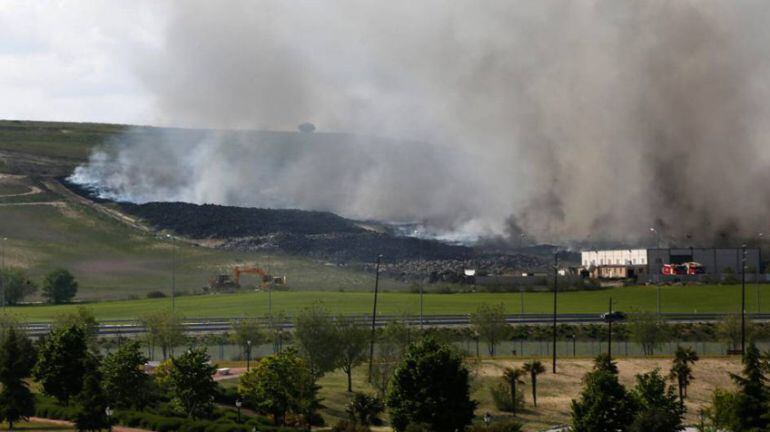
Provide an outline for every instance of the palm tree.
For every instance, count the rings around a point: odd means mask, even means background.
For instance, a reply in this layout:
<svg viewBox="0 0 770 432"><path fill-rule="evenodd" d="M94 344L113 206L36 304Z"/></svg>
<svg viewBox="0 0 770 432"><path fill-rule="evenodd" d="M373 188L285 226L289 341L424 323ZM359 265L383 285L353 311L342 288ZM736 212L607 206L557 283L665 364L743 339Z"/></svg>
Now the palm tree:
<svg viewBox="0 0 770 432"><path fill-rule="evenodd" d="M511 394L512 408L512 412L514 416L516 416L517 400L517 393L516 388L517 384L525 384L521 378L526 372L520 368L505 368L503 375L503 379L510 388Z"/></svg>
<svg viewBox="0 0 770 432"><path fill-rule="evenodd" d="M691 348L687 347L678 346L675 355L670 373L670 378L677 381L678 386L680 403L684 404L684 399L687 395L687 387L693 378L691 364L693 364L700 359L699 358L696 352Z"/></svg>
<svg viewBox="0 0 770 432"><path fill-rule="evenodd" d="M536 394L537 384L537 376L545 372L546 370L544 366L541 362L537 360L532 361L528 362L523 365L523 371L529 373L531 378L532 386L533 405L537 408L537 398Z"/></svg>

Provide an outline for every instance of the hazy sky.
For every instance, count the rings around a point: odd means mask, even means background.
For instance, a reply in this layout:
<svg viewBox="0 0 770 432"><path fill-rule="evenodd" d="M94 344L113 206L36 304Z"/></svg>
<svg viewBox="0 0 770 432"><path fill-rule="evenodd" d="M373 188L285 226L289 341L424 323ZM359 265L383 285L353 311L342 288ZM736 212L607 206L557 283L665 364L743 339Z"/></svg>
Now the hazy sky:
<svg viewBox="0 0 770 432"><path fill-rule="evenodd" d="M96 1L47 1L1 0L0 8L0 118L135 123L153 123L159 120L153 113L151 96L137 80L132 62L137 59L136 53L152 51L161 44L164 9L153 2L133 1L110 2Z"/></svg>

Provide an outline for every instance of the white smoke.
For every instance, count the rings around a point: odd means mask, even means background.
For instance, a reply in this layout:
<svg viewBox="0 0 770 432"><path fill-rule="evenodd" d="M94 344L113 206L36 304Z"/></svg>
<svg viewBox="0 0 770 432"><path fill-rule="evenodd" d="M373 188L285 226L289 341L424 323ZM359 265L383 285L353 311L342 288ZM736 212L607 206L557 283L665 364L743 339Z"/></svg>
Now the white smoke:
<svg viewBox="0 0 770 432"><path fill-rule="evenodd" d="M766 140L770 116L770 31L770 9L764 1L741 1L493 0L481 2L340 0L333 2L271 1L180 2L172 4L163 47L136 55L137 74L156 97L159 117L165 123L219 128L288 129L310 120L322 131L352 132L357 135L299 135L283 139L211 132L180 140L160 133L129 133L117 150L104 150L75 173L75 180L96 185L106 195L135 201L166 200L330 210L347 216L402 221L425 221L451 231L517 235L521 231L538 240L580 238L630 240L648 236L651 225L671 236L690 236L707 242L726 232L751 233L767 229L766 216L770 210L770 152ZM396 137L388 141L368 136Z"/></svg>

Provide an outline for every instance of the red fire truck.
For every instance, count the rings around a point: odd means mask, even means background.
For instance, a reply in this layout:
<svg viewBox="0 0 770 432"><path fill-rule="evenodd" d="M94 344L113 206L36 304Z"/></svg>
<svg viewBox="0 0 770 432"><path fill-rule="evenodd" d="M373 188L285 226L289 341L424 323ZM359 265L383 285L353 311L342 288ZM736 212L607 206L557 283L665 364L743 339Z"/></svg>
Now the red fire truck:
<svg viewBox="0 0 770 432"><path fill-rule="evenodd" d="M702 264L695 262L686 262L688 263L674 264L664 264L661 270L663 275L694 275L703 274L705 270Z"/></svg>

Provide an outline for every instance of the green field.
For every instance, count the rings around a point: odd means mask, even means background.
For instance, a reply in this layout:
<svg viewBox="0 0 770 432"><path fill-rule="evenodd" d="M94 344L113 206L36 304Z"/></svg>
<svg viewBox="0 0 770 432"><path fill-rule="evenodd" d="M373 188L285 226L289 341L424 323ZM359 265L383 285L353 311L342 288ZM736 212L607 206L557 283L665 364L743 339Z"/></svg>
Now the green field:
<svg viewBox="0 0 770 432"><path fill-rule="evenodd" d="M607 310L608 298L612 296L616 310L631 311L640 310L655 311L657 288L652 286L634 286L595 291L580 291L564 292L559 295L559 311L563 313L599 313ZM740 286L735 285L661 286L661 312L739 312ZM250 293L176 297L176 311L187 318L262 316L268 314L268 295L265 291ZM272 294L273 313L283 312L290 315L319 301L333 312L348 314L371 314L372 294L368 292L341 292L327 291L287 292L277 291ZM424 299L424 311L425 315L466 314L473 312L482 304L503 303L508 313L521 313L521 295L517 293L459 293L455 294L425 294ZM100 320L137 318L150 312L170 309L171 300L167 298L126 301L111 301L87 304ZM385 315L398 314L419 315L419 295L401 292L385 292L380 294L378 312ZM42 305L7 308L9 312L23 320L34 321L48 321L58 314L72 310L78 305ZM552 294L547 292L528 292L523 295L525 313L550 313L552 309ZM762 311L770 311L770 285L747 285L747 311L757 312L757 290L760 289L760 302L765 296L767 305Z"/></svg>

